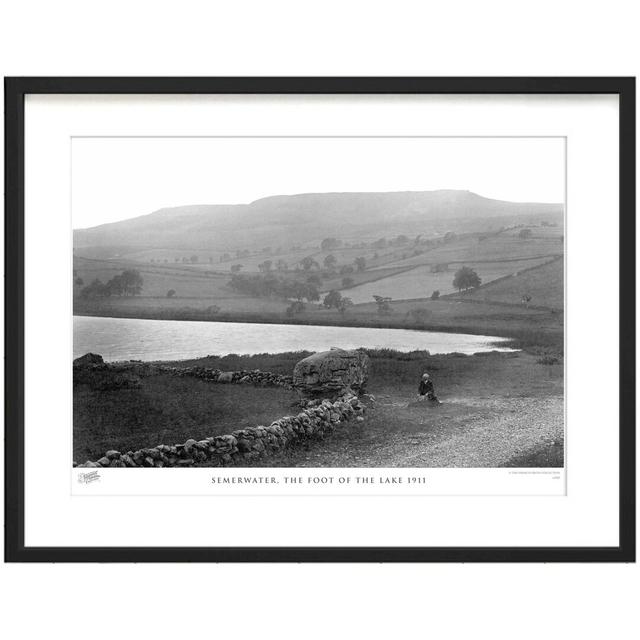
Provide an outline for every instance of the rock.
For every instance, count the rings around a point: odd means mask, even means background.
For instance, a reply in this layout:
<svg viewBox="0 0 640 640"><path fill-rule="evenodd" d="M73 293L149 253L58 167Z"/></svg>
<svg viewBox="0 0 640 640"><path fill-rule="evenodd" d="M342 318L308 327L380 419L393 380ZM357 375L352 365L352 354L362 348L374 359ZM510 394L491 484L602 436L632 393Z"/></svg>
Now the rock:
<svg viewBox="0 0 640 640"><path fill-rule="evenodd" d="M106 456L97 460L97 463L102 467L109 467L111 461Z"/></svg>
<svg viewBox="0 0 640 640"><path fill-rule="evenodd" d="M221 372L217 380L218 383L233 383L234 373L233 371L228 371L226 372Z"/></svg>
<svg viewBox="0 0 640 640"><path fill-rule="evenodd" d="M336 398L346 393L363 393L369 376L370 366L370 359L363 351L353 350L331 349L331 350L314 354L298 362L294 368L293 377L293 385L303 399L330 398Z"/></svg>
<svg viewBox="0 0 640 640"><path fill-rule="evenodd" d="M88 353L74 360L73 361L73 367L80 367L92 365L100 365L104 364L103 358L98 354Z"/></svg>
<svg viewBox="0 0 640 640"><path fill-rule="evenodd" d="M105 453L105 456L111 460L115 459L119 459L121 457L121 453L118 451L114 450L110 450Z"/></svg>
<svg viewBox="0 0 640 640"><path fill-rule="evenodd" d="M127 467L135 467L136 465L132 458L127 454L123 454L120 459L124 464Z"/></svg>
<svg viewBox="0 0 640 640"><path fill-rule="evenodd" d="M356 422L364 422L364 418L361 416L357 416L356 418Z"/></svg>

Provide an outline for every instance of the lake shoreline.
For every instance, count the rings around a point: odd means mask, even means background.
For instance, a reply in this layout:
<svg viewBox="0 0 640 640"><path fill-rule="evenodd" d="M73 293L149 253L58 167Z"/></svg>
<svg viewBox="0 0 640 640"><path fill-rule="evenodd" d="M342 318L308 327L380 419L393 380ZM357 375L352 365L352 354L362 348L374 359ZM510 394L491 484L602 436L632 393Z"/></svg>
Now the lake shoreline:
<svg viewBox="0 0 640 640"><path fill-rule="evenodd" d="M74 316L74 358L89 352L98 353L108 361L137 360L149 361L174 360L197 357L208 354L224 355L234 353L244 355L306 350L312 352L324 351L332 347L344 349L384 349L406 352L419 350L442 354L456 352L467 354L494 350L512 351L509 340L491 335L423 331L404 328L386 328L331 326L283 323L258 323L174 321L146 319Z"/></svg>
<svg viewBox="0 0 640 640"><path fill-rule="evenodd" d="M489 336L510 341L509 346L516 349L536 347L552 348L555 353L563 353L564 336L562 331L551 330L545 327L533 328L509 327L500 322L453 324L445 324L428 321L417 323L407 322L404 318L394 317L371 318L362 316L329 318L325 316L318 318L302 317L284 318L280 315L261 314L260 316L246 313L222 313L212 317L207 317L195 310L181 310L160 312L133 310L129 313L120 310L116 313L104 309L88 310L74 310L74 317L90 317L103 318L198 322L207 323L242 323L251 324L382 329L402 329L420 332L447 333L458 333L481 336ZM496 345L508 346L496 340Z"/></svg>

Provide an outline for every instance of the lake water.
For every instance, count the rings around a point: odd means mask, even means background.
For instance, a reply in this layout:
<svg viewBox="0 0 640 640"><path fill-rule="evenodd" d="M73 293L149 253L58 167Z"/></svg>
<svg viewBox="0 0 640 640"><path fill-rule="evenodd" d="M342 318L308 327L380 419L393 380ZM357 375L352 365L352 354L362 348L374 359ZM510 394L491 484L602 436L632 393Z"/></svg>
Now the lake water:
<svg viewBox="0 0 640 640"><path fill-rule="evenodd" d="M432 354L455 352L468 354L493 350L508 351L513 349L493 344L507 341L502 338L464 334L392 329L224 322L175 321L74 316L74 359L88 352L100 354L107 361L135 359L146 360L177 360L210 355L272 353L303 350L320 351L335 347L349 349L361 347L370 348L388 348L400 351L429 350Z"/></svg>

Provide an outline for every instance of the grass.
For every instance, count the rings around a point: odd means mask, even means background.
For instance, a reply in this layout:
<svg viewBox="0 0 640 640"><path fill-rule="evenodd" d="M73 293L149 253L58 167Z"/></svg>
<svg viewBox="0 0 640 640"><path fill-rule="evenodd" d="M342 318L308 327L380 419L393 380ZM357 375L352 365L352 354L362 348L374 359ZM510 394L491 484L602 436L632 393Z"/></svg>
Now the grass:
<svg viewBox="0 0 640 640"><path fill-rule="evenodd" d="M74 387L74 431L73 450L74 460L80 463L86 460L96 460L108 450L115 449L124 452L157 445L182 443L189 438L201 439L210 436L230 433L236 429L270 423L277 418L297 411L290 405L297 400L294 393L280 388L264 388L240 385L222 386L187 377L175 377L165 374L142 376L139 388L107 390L93 390L87 383Z"/></svg>
<svg viewBox="0 0 640 640"><path fill-rule="evenodd" d="M530 305L534 307L539 306L560 310L564 309L564 267L562 259L557 259L534 269L529 269L517 275L496 282L492 282L475 290L470 291L456 297L462 300L479 301L490 304L519 304L523 294L531 295Z"/></svg>
<svg viewBox="0 0 640 640"><path fill-rule="evenodd" d="M395 299L404 299L427 298L434 290L439 290L441 295L457 292L452 283L455 272L460 264L450 264L448 271L432 274L430 265L420 266L408 271L386 277L378 281L358 286L345 290L345 295L349 296L355 304L369 302L373 299L373 295L389 296ZM550 259L546 257L521 261L484 262L470 261L464 264L476 270L483 282L489 282L524 269L540 265Z"/></svg>
<svg viewBox="0 0 640 640"><path fill-rule="evenodd" d="M563 451L558 415L548 413L546 406L561 407L563 390L563 364L537 365L536 356L525 353L502 354L494 352L469 356L458 354L432 355L425 351L404 353L380 349L367 351L373 364L368 389L374 397L364 423L352 423L322 441L288 451L284 456L259 461L259 465L296 466L466 466L469 460L481 466L562 466ZM74 460L97 459L109 449L124 451L165 443L172 444L229 432L244 427L267 424L277 418L297 412L295 393L283 389L211 384L197 379L156 374L143 377L139 388L95 392L86 384L74 389ZM307 351L275 354L212 356L179 362L183 366L199 365L224 369L259 369L288 374ZM433 410L416 401L418 382L424 370L430 372L443 405Z"/></svg>

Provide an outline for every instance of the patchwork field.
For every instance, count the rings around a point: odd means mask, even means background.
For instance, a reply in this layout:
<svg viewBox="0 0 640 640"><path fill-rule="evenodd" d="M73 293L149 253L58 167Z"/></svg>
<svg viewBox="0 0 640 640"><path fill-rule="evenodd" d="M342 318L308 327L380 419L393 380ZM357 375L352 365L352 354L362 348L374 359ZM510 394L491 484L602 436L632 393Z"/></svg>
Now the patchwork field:
<svg viewBox="0 0 640 640"><path fill-rule="evenodd" d="M468 300L486 303L503 303L514 304L518 303L523 295L531 295L530 306L543 306L558 310L562 310L564 306L564 267L563 260L558 259L539 267L496 282L490 283L477 289L468 291L453 297L462 300Z"/></svg>
<svg viewBox="0 0 640 640"><path fill-rule="evenodd" d="M420 266L396 275L391 275L375 282L370 282L344 290L344 294L350 297L355 304L370 302L374 295L390 297L397 300L424 298L430 297L435 290L439 291L441 296L458 291L453 286L454 272L462 265L450 263L446 271L432 274L430 265ZM535 259L515 261L489 262L464 262L465 266L473 268L481 278L483 283L517 273L522 270L538 266L548 261L549 257Z"/></svg>
<svg viewBox="0 0 640 640"><path fill-rule="evenodd" d="M413 239L408 244L375 249L371 244L344 246L334 251L322 251L310 244L294 251L290 248L277 256L260 253L223 263L203 263L200 255L197 264L181 262L187 251L162 254L160 250L127 255L138 259L90 259L74 256L74 270L83 283L74 285L74 310L76 314L120 317L195 320L210 320L430 329L516 337L528 340L542 332L554 343L561 342L563 315L562 227L532 226L532 238L519 238L520 227L489 234L463 233L444 243L443 236ZM355 303L343 312L326 308L319 302L307 303L293 315L286 311L292 301L274 295L261 297L240 294L229 287L231 264L243 264L242 273L259 273L258 264L270 259L274 268L279 258L287 262L287 269L278 274L304 282L311 276L321 279L317 286L322 298L330 289L336 289ZM98 277L104 283L125 269L137 269L144 280L141 295L88 298L79 296L82 288ZM453 287L454 273L463 265L475 269L482 280L482 287L459 294ZM390 309L381 314L373 299L374 294L392 298ZM311 255L317 264L307 271L294 269L301 259ZM324 258L330 254L335 255L336 263L332 271L324 267ZM366 262L365 270L355 270L354 259L363 256ZM339 274L339 268L351 264L354 272ZM433 290L440 290L440 300L430 300ZM346 287L342 284L345 277L351 278L354 284ZM521 303L523 295L531 296L528 306ZM432 272L433 265L440 265L441 272ZM176 292L172 297L166 297L170 288Z"/></svg>

